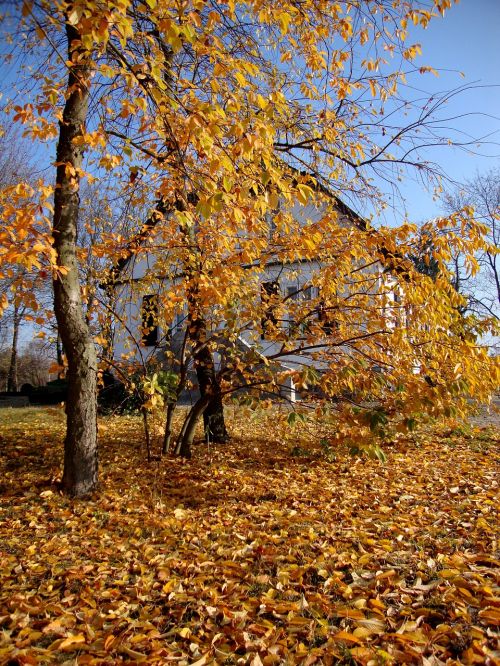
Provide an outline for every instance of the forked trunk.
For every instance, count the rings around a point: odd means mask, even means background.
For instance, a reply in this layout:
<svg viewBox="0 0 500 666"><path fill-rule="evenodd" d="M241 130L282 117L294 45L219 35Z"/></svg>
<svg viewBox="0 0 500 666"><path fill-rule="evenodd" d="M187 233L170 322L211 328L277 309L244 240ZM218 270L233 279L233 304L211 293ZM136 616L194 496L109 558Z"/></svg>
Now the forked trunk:
<svg viewBox="0 0 500 666"><path fill-rule="evenodd" d="M178 437L175 454L185 458L191 458L191 448L194 438L197 423L201 415L207 407L208 399L202 396L192 407L185 419Z"/></svg>
<svg viewBox="0 0 500 666"><path fill-rule="evenodd" d="M188 330L189 338L193 345L193 360L198 382L201 397L206 404L203 411L205 440L209 442L220 443L228 442L228 434L225 426L223 406L220 386L215 369L213 355L206 342L207 336L206 323L204 317L199 311L198 294L195 287L188 294L188 305L189 309L188 320Z"/></svg>
<svg viewBox="0 0 500 666"><path fill-rule="evenodd" d="M209 349L204 344L199 351L194 353L194 359L199 388L201 396L207 399L207 405L203 413L205 439L207 442L220 443L224 443L228 441L228 433L225 425L223 404L220 387L216 374L213 356Z"/></svg>
<svg viewBox="0 0 500 666"><path fill-rule="evenodd" d="M227 442L229 438L225 423L223 405L220 386L216 371L212 352L207 344L207 326L201 307L198 281L202 268L199 258L195 257L194 264L188 266L186 272L191 278L191 285L187 292L188 310L188 337L193 347L193 362L197 377L203 408L198 417L203 413L204 421L204 434L206 442L221 443ZM183 230L191 247L197 247L196 230L193 226L189 231Z"/></svg>
<svg viewBox="0 0 500 666"><path fill-rule="evenodd" d="M90 55L81 47L80 34L76 28L67 23L68 61L74 64L69 67L67 94L60 128L57 149L57 168L54 207L53 236L58 265L64 268L54 281L54 307L60 336L68 365L68 390L66 406L67 426L64 448L64 469L62 483L65 492L73 496L84 496L94 489L98 480L97 425L97 358L94 344L85 318L79 281L76 247L77 226L79 210L79 185L83 151L81 139L87 114L90 79L92 68Z"/></svg>

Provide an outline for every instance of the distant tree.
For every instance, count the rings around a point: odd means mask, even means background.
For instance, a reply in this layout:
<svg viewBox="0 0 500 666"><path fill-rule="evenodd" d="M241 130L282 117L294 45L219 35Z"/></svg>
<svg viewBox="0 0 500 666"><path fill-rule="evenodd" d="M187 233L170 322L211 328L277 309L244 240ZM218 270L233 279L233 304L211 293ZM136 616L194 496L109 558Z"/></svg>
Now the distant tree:
<svg viewBox="0 0 500 666"><path fill-rule="evenodd" d="M0 126L0 189L4 189L32 176L33 170L33 157L30 151L28 142L22 139L20 128L12 122L8 116L4 116L2 124Z"/></svg>
<svg viewBox="0 0 500 666"><path fill-rule="evenodd" d="M54 350L43 340L39 339L35 339L22 347L19 357L19 387L26 383L36 386L44 386L50 378L50 369L54 361Z"/></svg>
<svg viewBox="0 0 500 666"><path fill-rule="evenodd" d="M4 267L5 274L0 278L0 295L11 304L1 314L0 324L5 336L10 338L9 355L9 368L6 385L7 391L17 391L19 386L18 379L18 346L20 338L21 328L27 317L32 317L38 308L38 302L34 294L36 281L40 287L40 280L22 264L13 263ZM3 124L0 128L0 192L4 192L15 186L17 182L34 183L34 175L33 156L27 141L22 138L19 128L6 116Z"/></svg>
<svg viewBox="0 0 500 666"><path fill-rule="evenodd" d="M451 259L454 276L454 287L467 296L469 308L483 315L491 316L498 320L500 319L500 169L496 168L465 182L463 186L446 194L444 199L446 212L451 213L468 206L473 208L475 219L486 226L486 244L478 251L476 256L479 267L479 272L475 276L468 266L464 265L462 253L456 253Z"/></svg>
<svg viewBox="0 0 500 666"><path fill-rule="evenodd" d="M51 351L46 344L41 340L34 340L22 347L17 352L16 372L18 388L20 389L25 384L29 384L35 387L44 385L50 378L49 369L53 362ZM10 390L9 385L11 366L11 351L7 346L0 350L0 390Z"/></svg>

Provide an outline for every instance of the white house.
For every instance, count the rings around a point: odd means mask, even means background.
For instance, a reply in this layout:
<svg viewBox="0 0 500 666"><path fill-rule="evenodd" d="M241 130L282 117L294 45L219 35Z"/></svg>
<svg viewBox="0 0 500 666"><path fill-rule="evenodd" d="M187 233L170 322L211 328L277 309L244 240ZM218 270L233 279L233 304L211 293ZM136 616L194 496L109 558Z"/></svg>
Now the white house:
<svg viewBox="0 0 500 666"><path fill-rule="evenodd" d="M239 353L270 360L285 371L298 370L307 366L323 370L332 361L326 353L339 328L331 301L326 302L323 293L328 285L328 272L334 265L330 257L330 267L319 257L286 261L274 257L271 251L264 264L243 266L242 292L245 300L235 304L229 316L215 306L205 313L209 339L213 341L216 366L220 369L224 362L224 353L229 349L239 349ZM165 270L165 264L159 261L161 252L133 251L121 262L119 274L114 281L117 300L117 321L115 329L114 350L115 359L144 364L190 351L186 333L189 316L184 284L185 276L179 269ZM380 310L388 328L394 326L395 281L378 261L368 262L354 258L352 264L356 282L356 296L365 298L364 302L378 298ZM311 202L305 205L295 204L288 212L305 235L324 218L324 206ZM337 216L336 227L348 235L350 229L368 229L366 222L339 200L334 197L334 206ZM366 329L360 313L353 310L352 329L355 335ZM349 285L344 284L340 290L336 287L337 299L343 302L350 298ZM268 219L270 239L275 230L273 219ZM168 291L167 303L161 298ZM290 377L289 386L294 386Z"/></svg>

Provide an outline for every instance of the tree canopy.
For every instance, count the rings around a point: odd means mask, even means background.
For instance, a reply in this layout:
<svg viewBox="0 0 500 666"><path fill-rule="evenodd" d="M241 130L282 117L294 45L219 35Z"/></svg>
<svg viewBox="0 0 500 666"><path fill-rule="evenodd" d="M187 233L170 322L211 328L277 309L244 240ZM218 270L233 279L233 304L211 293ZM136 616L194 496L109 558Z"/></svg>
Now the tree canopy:
<svg viewBox="0 0 500 666"><path fill-rule="evenodd" d="M498 367L479 342L491 323L461 311L462 298L450 283L449 258L458 247L473 271L476 251L484 246L485 230L466 207L425 228L439 273L433 280L411 262L419 238L412 225L375 229L369 222L339 213L339 199L358 201L368 197L378 209L386 204L373 176L396 182L405 167L433 174L433 168L418 157L419 146L446 140L437 133L441 100L413 102L405 82L410 76L432 74L431 68L412 64L421 47L408 41L409 25L425 25L452 5L451 0L434 0L430 3L400 1L249 0L245 2L108 0L104 2L24 1L19 15L3 16L3 26L19 51L22 36L37 67L34 88L6 107L31 138L52 144L58 136L57 177L31 186L21 181L0 191L4 227L0 234L1 272L13 263L53 273L58 323L62 331L75 403L82 405L82 383L88 380L86 404L95 397L95 347L84 311L87 294L78 287L81 228L80 183L112 181L111 210L144 208L140 217L117 216L121 223L103 230L98 219L85 222L93 253L109 270L94 279L112 285L116 277L112 269L124 259L153 256L143 282L157 285L164 328L187 307L186 348L210 399L200 404L200 415L214 399L243 385L271 389L288 377L305 391L314 385L329 411L334 397L338 434L361 447L393 421L396 428L409 427L420 414L465 413L471 400L485 401L498 383ZM271 262L291 275L304 262L313 262L316 269L308 284L299 285L299 298L269 288L265 298L256 298ZM95 413L81 409L79 418L87 426L71 430L77 409L68 408L67 465L78 464L79 438L94 429ZM263 318L276 350L268 359L240 346L241 335L252 330L262 337ZM92 479L79 490L68 480L68 491L82 493L95 486L96 448L92 439ZM213 363L213 352L225 360L218 370ZM300 359L291 369L285 362L292 354Z"/></svg>

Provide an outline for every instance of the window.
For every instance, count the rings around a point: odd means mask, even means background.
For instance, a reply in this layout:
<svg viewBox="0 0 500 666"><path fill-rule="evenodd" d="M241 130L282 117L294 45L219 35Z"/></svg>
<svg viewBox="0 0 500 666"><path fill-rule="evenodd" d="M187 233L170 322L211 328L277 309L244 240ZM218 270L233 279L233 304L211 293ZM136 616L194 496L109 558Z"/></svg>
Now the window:
<svg viewBox="0 0 500 666"><path fill-rule="evenodd" d="M403 327L406 317L406 307L403 306L402 296L400 290L395 289L393 293L394 313L393 319L395 328L399 328Z"/></svg>
<svg viewBox="0 0 500 666"><path fill-rule="evenodd" d="M158 341L158 296L155 294L143 296L142 301L141 315L142 317L142 344L145 346L155 346Z"/></svg>
<svg viewBox="0 0 500 666"><path fill-rule="evenodd" d="M286 291L287 302L289 305L287 323L288 331L290 335L294 335L298 333L307 333L309 326L308 320L310 313L310 306L306 302L312 300L316 295L317 289L311 285L307 286L295 284L287 286ZM300 326L293 315L299 315ZM303 303L302 308L298 303Z"/></svg>
<svg viewBox="0 0 500 666"><path fill-rule="evenodd" d="M295 284L286 287L286 302L288 305L288 314L286 322L289 335L293 336L297 333L296 326L296 321L294 316L296 313L296 303L301 300L302 295L299 286Z"/></svg>
<svg viewBox="0 0 500 666"><path fill-rule="evenodd" d="M278 322L276 312L277 301L276 297L279 293L279 284L275 281L270 282L265 282L261 284L261 300L263 308L263 315L261 321L261 325L262 329L261 334L261 338L264 339L275 330Z"/></svg>
<svg viewBox="0 0 500 666"><path fill-rule="evenodd" d="M323 300L321 300L318 309L318 319L321 324L321 328L325 335L332 335L338 327L338 322L336 322L333 316L333 310L336 309L332 307L328 308Z"/></svg>

